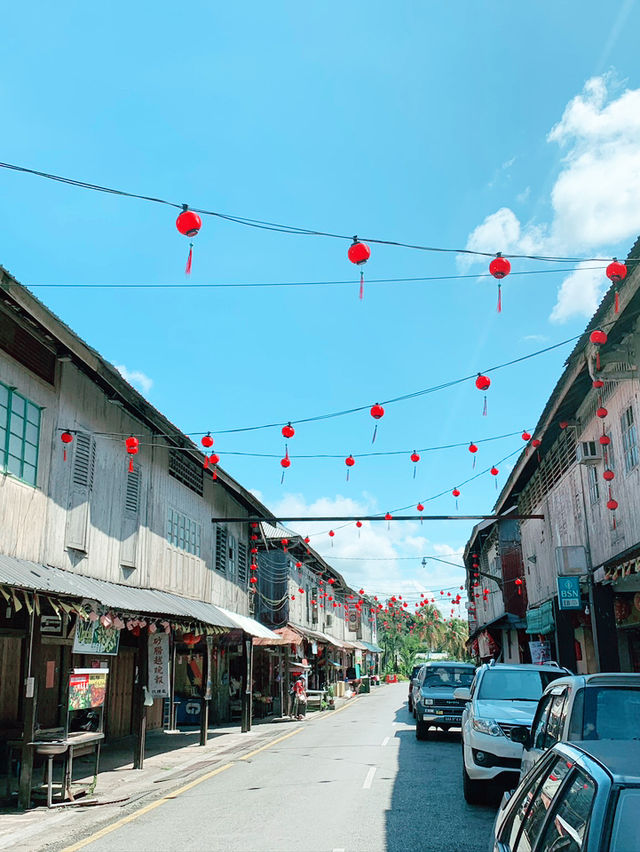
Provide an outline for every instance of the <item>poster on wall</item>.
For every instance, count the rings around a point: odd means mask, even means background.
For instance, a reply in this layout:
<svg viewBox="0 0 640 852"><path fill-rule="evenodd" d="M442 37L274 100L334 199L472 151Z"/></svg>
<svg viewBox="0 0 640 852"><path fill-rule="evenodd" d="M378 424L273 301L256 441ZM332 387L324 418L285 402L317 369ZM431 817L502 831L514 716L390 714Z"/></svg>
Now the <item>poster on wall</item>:
<svg viewBox="0 0 640 852"><path fill-rule="evenodd" d="M78 617L75 630L73 646L73 654L118 655L120 631L113 627L105 628L99 621L84 620Z"/></svg>
<svg viewBox="0 0 640 852"><path fill-rule="evenodd" d="M105 703L108 669L75 669L69 676L68 708L70 711L100 707Z"/></svg>
<svg viewBox="0 0 640 852"><path fill-rule="evenodd" d="M529 645L532 663L535 664L542 664L551 661L551 650L549 641L530 641Z"/></svg>
<svg viewBox="0 0 640 852"><path fill-rule="evenodd" d="M170 696L169 663L169 637L165 632L152 634L148 638L148 689L154 698Z"/></svg>

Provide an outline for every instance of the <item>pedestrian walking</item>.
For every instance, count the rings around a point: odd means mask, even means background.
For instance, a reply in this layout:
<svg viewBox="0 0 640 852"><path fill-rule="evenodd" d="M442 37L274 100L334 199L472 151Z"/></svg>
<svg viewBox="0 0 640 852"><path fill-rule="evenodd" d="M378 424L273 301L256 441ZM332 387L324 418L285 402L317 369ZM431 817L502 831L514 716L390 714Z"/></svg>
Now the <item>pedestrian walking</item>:
<svg viewBox="0 0 640 852"><path fill-rule="evenodd" d="M304 679L300 676L294 683L294 715L297 720L300 720L306 717L307 697L306 688Z"/></svg>

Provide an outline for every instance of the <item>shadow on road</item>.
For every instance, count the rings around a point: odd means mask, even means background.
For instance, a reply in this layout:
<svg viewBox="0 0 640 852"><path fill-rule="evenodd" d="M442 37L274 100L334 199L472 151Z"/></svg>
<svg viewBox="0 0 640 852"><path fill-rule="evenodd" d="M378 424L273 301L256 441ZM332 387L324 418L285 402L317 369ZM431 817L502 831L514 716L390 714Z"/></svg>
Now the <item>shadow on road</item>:
<svg viewBox="0 0 640 852"><path fill-rule="evenodd" d="M496 808L491 806L468 806L463 797L461 775L461 747L460 734L458 729L447 732L430 730L427 741L418 741L415 736L415 722L405 703L394 715L397 726L395 737L399 740L398 759L398 770L386 819L386 852L407 852L419 849L423 852L487 852Z"/></svg>

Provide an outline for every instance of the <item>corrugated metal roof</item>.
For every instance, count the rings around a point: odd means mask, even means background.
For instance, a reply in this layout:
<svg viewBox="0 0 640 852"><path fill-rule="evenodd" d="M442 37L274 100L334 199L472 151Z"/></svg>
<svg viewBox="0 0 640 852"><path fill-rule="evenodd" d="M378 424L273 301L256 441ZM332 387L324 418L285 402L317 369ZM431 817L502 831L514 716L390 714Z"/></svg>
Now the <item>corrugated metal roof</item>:
<svg viewBox="0 0 640 852"><path fill-rule="evenodd" d="M216 607L225 615L247 634L262 639L272 639L277 644L281 643L281 637L277 634L256 620L247 616L234 613L222 607Z"/></svg>
<svg viewBox="0 0 640 852"><path fill-rule="evenodd" d="M363 644L366 646L367 650L373 653L382 653L383 649L377 645L376 644L363 641L362 645Z"/></svg>
<svg viewBox="0 0 640 852"><path fill-rule="evenodd" d="M234 630L240 625L214 604L158 590L133 587L96 579L14 557L0 554L0 583L37 592L57 594L74 598L95 600L102 605L127 612L180 617L200 621L211 626Z"/></svg>

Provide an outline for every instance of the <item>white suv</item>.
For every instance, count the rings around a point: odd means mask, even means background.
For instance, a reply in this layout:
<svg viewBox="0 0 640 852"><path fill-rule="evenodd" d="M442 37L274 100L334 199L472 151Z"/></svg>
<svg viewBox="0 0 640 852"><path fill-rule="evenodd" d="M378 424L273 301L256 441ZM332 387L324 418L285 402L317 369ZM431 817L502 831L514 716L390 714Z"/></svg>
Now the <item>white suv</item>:
<svg viewBox="0 0 640 852"><path fill-rule="evenodd" d="M458 688L453 697L467 701L462 717L463 788L466 801L472 804L480 802L485 791L493 784L511 782L517 783L522 755L522 744L510 740L509 733L514 726L531 726L541 693L551 681L570 673L556 664L535 665L529 664L497 664L493 662L479 667L470 689Z"/></svg>

